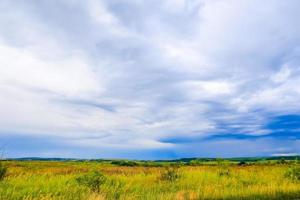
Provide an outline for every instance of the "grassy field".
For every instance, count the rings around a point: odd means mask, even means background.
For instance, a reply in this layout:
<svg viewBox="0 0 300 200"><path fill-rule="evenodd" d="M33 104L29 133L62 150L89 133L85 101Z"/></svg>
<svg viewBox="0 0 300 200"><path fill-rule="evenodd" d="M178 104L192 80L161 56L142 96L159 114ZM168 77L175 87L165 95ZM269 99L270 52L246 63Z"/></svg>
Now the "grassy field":
<svg viewBox="0 0 300 200"><path fill-rule="evenodd" d="M192 164L179 166L165 167L170 164L142 166L123 166L119 163L88 161L84 162L74 161L5 161L4 164L8 169L5 177L0 183L0 200L29 200L33 199L44 200L56 199L67 200L75 200L128 199L132 200L137 199L150 200L163 199L161 200L206 199L300 199L300 182L288 173L290 169L299 167L299 164L291 163L267 163L240 165L233 163L227 163L211 162L200 165Z"/></svg>

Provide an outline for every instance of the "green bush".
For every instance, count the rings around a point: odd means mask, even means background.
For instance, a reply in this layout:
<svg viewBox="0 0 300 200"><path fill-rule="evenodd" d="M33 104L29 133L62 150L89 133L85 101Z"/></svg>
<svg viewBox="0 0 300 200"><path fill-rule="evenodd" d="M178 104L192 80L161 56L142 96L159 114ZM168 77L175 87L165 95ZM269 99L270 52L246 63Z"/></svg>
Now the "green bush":
<svg viewBox="0 0 300 200"><path fill-rule="evenodd" d="M240 161L238 164L238 166L244 166L248 165L248 163L244 161Z"/></svg>
<svg viewBox="0 0 300 200"><path fill-rule="evenodd" d="M181 176L180 171L179 173L179 168L177 167L166 167L164 171L162 171L160 175L160 179L164 181L174 181L178 180Z"/></svg>
<svg viewBox="0 0 300 200"><path fill-rule="evenodd" d="M7 172L7 167L5 167L0 161L0 181L3 180Z"/></svg>
<svg viewBox="0 0 300 200"><path fill-rule="evenodd" d="M112 161L111 164L119 166L130 166L131 167L140 165L136 162L132 161L118 160L114 160L116 161Z"/></svg>
<svg viewBox="0 0 300 200"><path fill-rule="evenodd" d="M89 188L90 189L95 192L99 192L100 191L100 187L105 183L107 178L101 173L97 171L94 171L87 174L85 174L76 178L77 183L81 185L83 185Z"/></svg>
<svg viewBox="0 0 300 200"><path fill-rule="evenodd" d="M287 170L284 175L285 177L290 179L294 181L300 181L300 168L299 166L297 167L292 167Z"/></svg>
<svg viewBox="0 0 300 200"><path fill-rule="evenodd" d="M279 159L281 160L277 160L277 164L279 164L284 165L289 163L283 158Z"/></svg>

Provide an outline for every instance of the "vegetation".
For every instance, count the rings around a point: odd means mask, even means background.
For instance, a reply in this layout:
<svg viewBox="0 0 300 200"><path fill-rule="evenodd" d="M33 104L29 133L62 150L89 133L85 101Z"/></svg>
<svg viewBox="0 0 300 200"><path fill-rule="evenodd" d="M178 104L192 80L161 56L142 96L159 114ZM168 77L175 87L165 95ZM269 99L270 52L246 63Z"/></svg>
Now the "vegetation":
<svg viewBox="0 0 300 200"><path fill-rule="evenodd" d="M106 177L101 173L97 171L94 171L87 174L82 175L76 178L76 181L80 184L86 186L91 189L91 190L95 192L99 192L100 191L100 187L105 183L106 179Z"/></svg>
<svg viewBox="0 0 300 200"><path fill-rule="evenodd" d="M224 176L229 177L231 176L231 171L227 168L225 169L221 169L218 171L218 175L220 176Z"/></svg>
<svg viewBox="0 0 300 200"><path fill-rule="evenodd" d="M112 161L111 164L121 166L137 166L140 165L136 162L132 161L118 160L114 160L116 161Z"/></svg>
<svg viewBox="0 0 300 200"><path fill-rule="evenodd" d="M289 178L294 181L300 181L300 167L298 166L296 167L292 167L285 173L285 177Z"/></svg>
<svg viewBox="0 0 300 200"><path fill-rule="evenodd" d="M5 161L5 165L7 169L5 177L0 183L0 199L7 200L93 200L114 200L118 199L131 200L154 200L215 199L300 199L300 191L299 170L300 166L298 161L286 159L284 163L279 160L260 160L256 161L248 160L244 163L240 164L241 160L204 160L199 159L163 162L165 161L154 162L134 161L136 166L125 166L121 163L114 163L111 161L98 160L88 161L83 160L79 161L70 160L64 161Z"/></svg>
<svg viewBox="0 0 300 200"><path fill-rule="evenodd" d="M4 178L6 174L7 170L7 169L0 161L0 180L1 182Z"/></svg>
<svg viewBox="0 0 300 200"><path fill-rule="evenodd" d="M167 167L161 172L160 179L163 181L175 181L179 179L180 178L180 174L179 169L178 167Z"/></svg>

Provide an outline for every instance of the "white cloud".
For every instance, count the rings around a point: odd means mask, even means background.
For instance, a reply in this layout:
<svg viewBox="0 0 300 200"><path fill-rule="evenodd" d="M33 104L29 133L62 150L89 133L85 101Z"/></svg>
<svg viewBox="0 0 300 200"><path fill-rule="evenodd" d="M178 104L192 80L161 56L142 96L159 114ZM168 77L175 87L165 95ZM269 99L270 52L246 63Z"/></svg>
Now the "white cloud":
<svg viewBox="0 0 300 200"><path fill-rule="evenodd" d="M0 47L1 60L0 81L2 85L5 84L14 84L39 90L43 90L67 96L77 95L94 92L102 92L104 89L100 81L93 72L91 68L77 54L60 60L46 60L37 56L32 52L26 49L19 49L2 44Z"/></svg>
<svg viewBox="0 0 300 200"><path fill-rule="evenodd" d="M291 71L287 65L284 65L278 72L271 76L271 80L275 82L276 83L280 83L284 82L290 77L291 73Z"/></svg>
<svg viewBox="0 0 300 200"><path fill-rule="evenodd" d="M216 80L210 81L198 81L188 80L190 81L185 81L183 84L183 89L184 91L188 96L189 97L193 99L203 100L208 99L215 100L215 99L225 95L230 95L234 93L234 87L231 82L225 81L214 81Z"/></svg>
<svg viewBox="0 0 300 200"><path fill-rule="evenodd" d="M272 156L297 156L300 154L296 153L274 153L276 154L272 154Z"/></svg>
<svg viewBox="0 0 300 200"><path fill-rule="evenodd" d="M0 30L0 132L16 132L29 135L44 134L63 137L71 143L80 145L89 144L95 146L104 142L108 146L123 146L127 148L135 146L151 148L176 148L177 145L161 142L163 139L181 137L196 137L201 138L238 129L240 134L259 136L270 134L263 126L270 120L266 116L299 112L300 91L298 87L300 79L299 64L300 26L299 22L298 1L273 1L243 0L238 2L231 0L202 1L192 0L160 1L108 1L104 0L70 1L59 0L56 4L49 2L36 2L14 5L9 1L0 2L0 25L5 28Z"/></svg>

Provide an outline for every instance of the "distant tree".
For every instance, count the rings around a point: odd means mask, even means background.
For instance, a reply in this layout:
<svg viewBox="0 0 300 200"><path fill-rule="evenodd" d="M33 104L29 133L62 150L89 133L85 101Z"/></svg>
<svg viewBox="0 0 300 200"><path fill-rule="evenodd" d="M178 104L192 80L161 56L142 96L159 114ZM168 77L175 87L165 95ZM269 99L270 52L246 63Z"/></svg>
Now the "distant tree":
<svg viewBox="0 0 300 200"><path fill-rule="evenodd" d="M132 166L130 167L134 166L138 166L139 164L138 163L133 161L119 160L114 160L116 161L112 161L111 164L121 166Z"/></svg>
<svg viewBox="0 0 300 200"><path fill-rule="evenodd" d="M238 166L243 166L247 165L247 162L243 161L240 161L238 164Z"/></svg>

